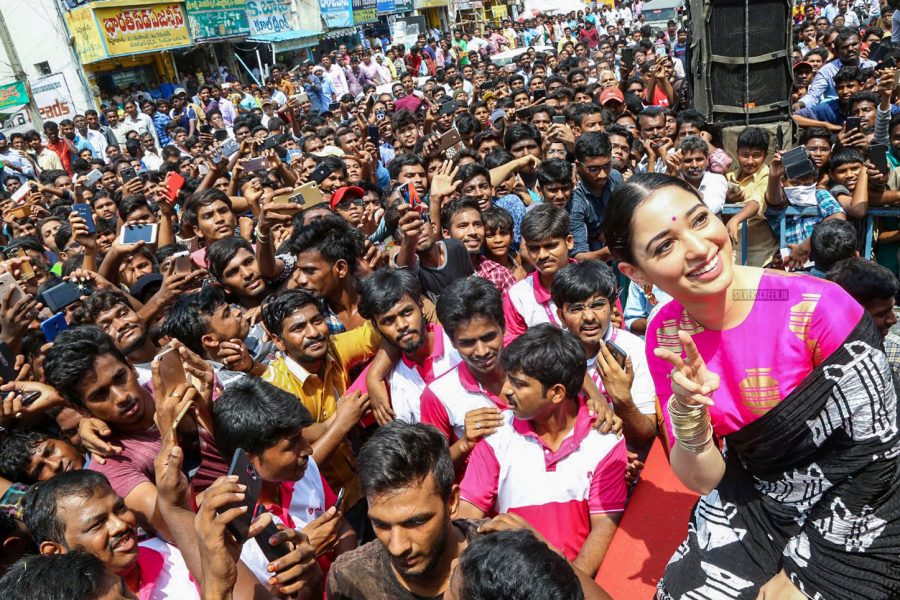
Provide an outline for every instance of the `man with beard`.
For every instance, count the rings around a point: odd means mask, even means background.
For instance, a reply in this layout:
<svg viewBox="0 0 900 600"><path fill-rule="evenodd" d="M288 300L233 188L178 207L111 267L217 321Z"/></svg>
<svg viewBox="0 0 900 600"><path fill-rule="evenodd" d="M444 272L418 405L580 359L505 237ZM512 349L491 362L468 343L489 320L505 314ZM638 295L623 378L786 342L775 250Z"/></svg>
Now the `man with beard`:
<svg viewBox="0 0 900 600"><path fill-rule="evenodd" d="M122 293L113 289L95 291L81 301L80 305L69 313L70 325L95 325L108 335L117 349L130 361L136 372L140 385L151 382L151 362L159 349L149 336L144 318L131 306L127 297Z"/></svg>
<svg viewBox="0 0 900 600"><path fill-rule="evenodd" d="M420 421L420 408L419 399L426 385L456 365L461 359L439 324L427 324L424 316L419 282L409 270L381 269L360 281L360 314L369 320L388 345L401 353L400 359L387 374L386 380L391 404L396 419L412 422ZM377 381L385 378L373 367L368 374Z"/></svg>
<svg viewBox="0 0 900 600"><path fill-rule="evenodd" d="M345 489L345 514L358 533L363 529L365 507L357 474L355 458L347 438L369 407L368 396L358 392L346 393L351 382L349 368L369 358L374 354L380 339L376 331L368 322L353 330L331 336L318 300L306 290L292 289L267 298L262 307L262 320L274 343L283 356L269 364L263 379L292 394L306 407L315 422L303 429L303 437L311 443L315 459L332 489Z"/></svg>
<svg viewBox="0 0 900 600"><path fill-rule="evenodd" d="M359 456L361 480L369 505L368 513L378 539L338 558L330 570L326 585L326 599L331 600L405 600L440 599L448 587L452 564L478 532L473 521L450 519L459 503L459 489L453 482L453 468L444 438L433 427L396 421L378 430L363 447Z"/></svg>
<svg viewBox="0 0 900 600"><path fill-rule="evenodd" d="M56 388L68 403L83 410L86 415L100 422L96 425L110 455L101 463L98 459L90 464L90 469L105 474L114 494L124 499L125 506L135 514L141 526L166 539L171 539L169 528L159 511L154 461L161 449L161 432L157 423L157 401L147 387L139 383L137 373L128 359L114 344L112 339L96 326L80 326L63 332L56 339L45 360L44 373L46 382ZM182 353L186 371L196 376L204 391L197 396L195 388L179 386L166 398L158 391L159 401L170 407L179 403L182 396L202 402L211 402L212 370L194 355L189 362ZM224 468L221 464L203 462L194 477L194 485L212 481L211 470ZM154 389L163 390L162 382L155 381Z"/></svg>
<svg viewBox="0 0 900 600"><path fill-rule="evenodd" d="M588 132L579 137L575 145L576 169L578 181L573 194L572 205L581 207L576 213L583 212L583 220L586 231L586 242L576 249L581 260L588 259L608 260L612 257L600 238L600 232L609 199L617 187L623 183L623 175L612 166L611 147L609 137L603 132Z"/></svg>
<svg viewBox="0 0 900 600"><path fill-rule="evenodd" d="M698 136L691 135L684 138L678 143L673 164L678 167L677 176L688 182L700 192L704 203L714 214L718 215L725 203L728 186L726 178L722 175L708 171L708 144Z"/></svg>

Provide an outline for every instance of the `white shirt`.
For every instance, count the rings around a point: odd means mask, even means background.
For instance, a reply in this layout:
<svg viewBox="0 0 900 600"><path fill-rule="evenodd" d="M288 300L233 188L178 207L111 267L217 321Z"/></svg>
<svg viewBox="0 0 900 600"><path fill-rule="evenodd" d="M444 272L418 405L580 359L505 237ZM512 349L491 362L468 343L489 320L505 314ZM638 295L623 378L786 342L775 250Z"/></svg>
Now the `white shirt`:
<svg viewBox="0 0 900 600"><path fill-rule="evenodd" d="M124 132L126 133L131 130L135 131L140 135L147 133L151 134L157 147L159 147L159 141L156 129L151 117L143 113L138 113L137 118L133 119L130 115L126 114L122 122L124 126ZM125 139L121 139L119 143L125 145ZM118 133L115 137L119 138Z"/></svg>
<svg viewBox="0 0 900 600"><path fill-rule="evenodd" d="M726 201L726 196L728 185L726 178L722 175L706 171L699 187L704 203L715 215L720 213Z"/></svg>
<svg viewBox="0 0 900 600"><path fill-rule="evenodd" d="M109 144L107 138L101 131L88 128L86 137L88 142L93 149L93 154L96 158L100 158L107 161L106 150Z"/></svg>

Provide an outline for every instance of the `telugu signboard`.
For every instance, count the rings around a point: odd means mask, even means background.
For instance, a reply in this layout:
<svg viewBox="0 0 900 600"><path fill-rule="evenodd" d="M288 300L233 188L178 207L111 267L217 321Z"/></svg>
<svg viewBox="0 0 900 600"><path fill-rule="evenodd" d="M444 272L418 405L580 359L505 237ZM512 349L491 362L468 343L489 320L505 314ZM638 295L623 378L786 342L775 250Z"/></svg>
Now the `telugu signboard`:
<svg viewBox="0 0 900 600"><path fill-rule="evenodd" d="M358 25L378 21L377 0L352 0L352 8L354 25Z"/></svg>
<svg viewBox="0 0 900 600"><path fill-rule="evenodd" d="M290 3L276 0L246 0L246 10L249 21L250 36L277 33L293 29L290 20Z"/></svg>
<svg viewBox="0 0 900 600"><path fill-rule="evenodd" d="M32 95L43 120L58 122L67 118L72 119L76 113L76 107L65 78L62 72L31 81L31 88ZM0 126L0 131L7 135L16 132L23 132L34 128L27 110L23 109L15 113Z"/></svg>
<svg viewBox="0 0 900 600"><path fill-rule="evenodd" d="M74 43L74 48L82 64L88 64L107 58L107 56L91 6L85 5L70 11L64 16Z"/></svg>
<svg viewBox="0 0 900 600"><path fill-rule="evenodd" d="M94 6L96 20L105 43L108 57L162 50L191 45L184 8L180 3L156 3L119 7L104 7L99 4Z"/></svg>
<svg viewBox="0 0 900 600"><path fill-rule="evenodd" d="M0 86L0 113L7 113L14 109L18 109L23 105L28 103L28 96L25 83L20 81Z"/></svg>
<svg viewBox="0 0 900 600"><path fill-rule="evenodd" d="M246 0L186 0L185 5L187 12L190 35L194 42L207 40L248 35L249 31L249 25Z"/></svg>
<svg viewBox="0 0 900 600"><path fill-rule="evenodd" d="M319 0L320 10L321 17L328 28L341 28L353 26L353 19L350 0Z"/></svg>

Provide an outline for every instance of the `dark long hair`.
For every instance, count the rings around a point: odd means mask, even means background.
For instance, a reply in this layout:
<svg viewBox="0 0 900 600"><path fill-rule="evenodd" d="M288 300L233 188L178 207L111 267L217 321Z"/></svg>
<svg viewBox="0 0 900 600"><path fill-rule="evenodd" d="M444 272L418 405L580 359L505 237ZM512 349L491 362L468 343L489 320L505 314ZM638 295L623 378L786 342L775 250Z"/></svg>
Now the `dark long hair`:
<svg viewBox="0 0 900 600"><path fill-rule="evenodd" d="M632 249L633 224L634 214L638 207L656 191L666 187L674 187L688 192L702 201L698 191L682 179L659 173L640 173L635 175L613 193L606 211L603 227L604 236L611 253L617 261L635 263L635 258Z"/></svg>

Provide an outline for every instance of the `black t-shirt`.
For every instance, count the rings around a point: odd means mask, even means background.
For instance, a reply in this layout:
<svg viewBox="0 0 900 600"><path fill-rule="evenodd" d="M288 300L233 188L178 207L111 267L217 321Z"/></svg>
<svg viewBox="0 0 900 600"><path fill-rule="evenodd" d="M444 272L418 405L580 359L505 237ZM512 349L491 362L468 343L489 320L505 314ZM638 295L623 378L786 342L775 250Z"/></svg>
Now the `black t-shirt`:
<svg viewBox="0 0 900 600"><path fill-rule="evenodd" d="M414 594L405 588L397 579L391 567L390 558L382 543L377 539L341 556L330 567L326 585L326 600L441 600L443 593L433 597L425 597ZM473 541L478 534L477 527L484 523L484 520L454 520L451 525L463 534L468 543Z"/></svg>
<svg viewBox="0 0 900 600"><path fill-rule="evenodd" d="M437 267L429 267L418 264L418 277L424 291L432 301L436 303L440 293L454 281L458 279L467 277L475 272L468 251L463 243L454 239L445 239L435 243L444 245L445 257L443 264Z"/></svg>

